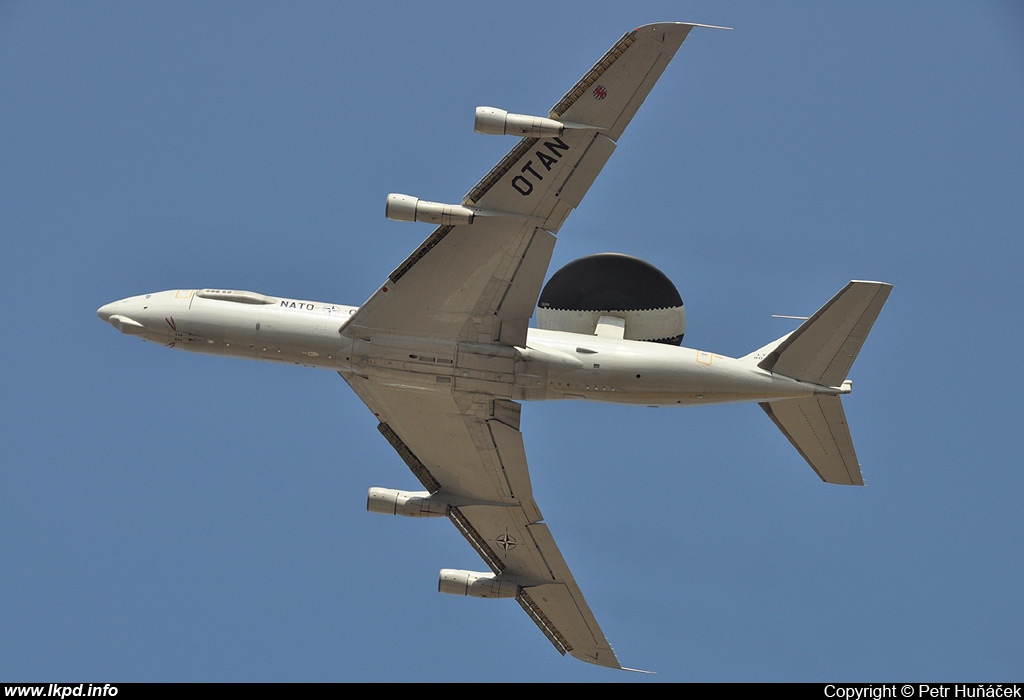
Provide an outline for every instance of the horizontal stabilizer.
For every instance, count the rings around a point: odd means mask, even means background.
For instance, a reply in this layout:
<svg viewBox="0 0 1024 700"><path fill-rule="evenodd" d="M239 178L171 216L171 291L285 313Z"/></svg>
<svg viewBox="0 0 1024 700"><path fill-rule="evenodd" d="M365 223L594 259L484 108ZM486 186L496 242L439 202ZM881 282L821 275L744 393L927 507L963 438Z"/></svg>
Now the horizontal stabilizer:
<svg viewBox="0 0 1024 700"><path fill-rule="evenodd" d="M778 344L758 365L763 369L801 381L827 386L839 386L845 379L892 288L891 284L879 282L852 281L797 329Z"/></svg>
<svg viewBox="0 0 1024 700"><path fill-rule="evenodd" d="M849 485L864 485L862 477L843 408L839 396L817 395L808 398L766 402L759 404L824 482Z"/></svg>

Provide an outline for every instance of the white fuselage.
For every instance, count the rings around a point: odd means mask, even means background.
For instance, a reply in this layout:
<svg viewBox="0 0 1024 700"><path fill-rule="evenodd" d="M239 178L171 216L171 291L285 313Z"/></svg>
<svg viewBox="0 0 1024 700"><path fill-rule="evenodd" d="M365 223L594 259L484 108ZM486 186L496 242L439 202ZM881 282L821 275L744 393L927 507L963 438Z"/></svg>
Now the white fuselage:
<svg viewBox="0 0 1024 700"><path fill-rule="evenodd" d="M820 387L759 369L756 359L735 359L715 353L663 344L530 328L526 347L512 348L494 344L452 343L380 333L370 342L346 335L345 326L358 307L223 290L176 290L131 297L103 306L97 314L123 332L174 348L210 354L274 361L336 371L345 376L355 375L416 391L475 391L515 400L580 399L649 405L678 405L799 398L817 393L846 393L839 387Z"/></svg>

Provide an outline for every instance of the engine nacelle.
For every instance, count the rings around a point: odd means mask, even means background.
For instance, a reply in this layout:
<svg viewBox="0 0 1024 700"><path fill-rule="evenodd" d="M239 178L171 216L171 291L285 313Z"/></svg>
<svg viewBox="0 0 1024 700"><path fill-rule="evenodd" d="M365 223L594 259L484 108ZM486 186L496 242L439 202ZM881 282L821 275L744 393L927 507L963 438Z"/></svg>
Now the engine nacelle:
<svg viewBox="0 0 1024 700"><path fill-rule="evenodd" d="M563 123L549 118L518 114L514 114L498 108L481 106L476 108L475 116L474 131L481 134L496 135L508 135L538 137L555 136L561 136L567 126Z"/></svg>
<svg viewBox="0 0 1024 700"><path fill-rule="evenodd" d="M490 598L512 598L519 594L520 585L515 579L489 573L450 569L441 569L439 577L438 592L456 595Z"/></svg>
<svg viewBox="0 0 1024 700"><path fill-rule="evenodd" d="M431 497L428 491L416 492L407 492L377 487L369 488L367 503L367 510L370 512L411 517L438 517L447 516L449 504Z"/></svg>
<svg viewBox="0 0 1024 700"><path fill-rule="evenodd" d="M464 225L473 223L475 213L473 209L460 205L431 202L407 195L391 193L387 197L385 217L393 220L413 222L424 222L447 226L452 225Z"/></svg>
<svg viewBox="0 0 1024 700"><path fill-rule="evenodd" d="M651 264L637 258L617 253L601 253L572 261L556 272L541 291L536 319L540 328L590 335L616 331L606 329L616 325L615 319L624 319L623 338L680 345L685 331L685 311L680 295L671 280Z"/></svg>

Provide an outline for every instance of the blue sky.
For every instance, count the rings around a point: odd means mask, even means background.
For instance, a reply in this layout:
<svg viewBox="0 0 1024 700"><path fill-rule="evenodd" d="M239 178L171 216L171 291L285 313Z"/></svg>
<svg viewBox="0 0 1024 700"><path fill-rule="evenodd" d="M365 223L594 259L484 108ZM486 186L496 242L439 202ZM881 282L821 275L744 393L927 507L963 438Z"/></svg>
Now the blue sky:
<svg viewBox="0 0 1024 700"><path fill-rule="evenodd" d="M0 333L6 370L0 407L0 680L167 681L1008 681L1024 676L1020 368L1024 201L1024 5L1006 2L801 2L373 3L3 3L0 7L0 285L8 313ZM456 202L515 141L472 133L475 105L543 114L627 29L665 19L727 25L735 31L694 30L633 122L589 195L563 228L551 270L581 255L613 249L650 260L675 281L688 308L687 346L740 356L793 328L770 314L810 314L851 278L891 281L896 287L851 375L856 389L844 401L868 486L848 489L822 484L755 405L673 410L562 402L526 405L522 419L536 498L593 610L624 664L659 671L655 678L616 673L560 657L514 602L443 597L435 591L438 568L484 568L451 525L366 514L366 488L418 486L354 394L332 373L178 353L122 336L95 318L97 306L146 291L213 286L358 305L432 229L382 217L388 191Z"/></svg>

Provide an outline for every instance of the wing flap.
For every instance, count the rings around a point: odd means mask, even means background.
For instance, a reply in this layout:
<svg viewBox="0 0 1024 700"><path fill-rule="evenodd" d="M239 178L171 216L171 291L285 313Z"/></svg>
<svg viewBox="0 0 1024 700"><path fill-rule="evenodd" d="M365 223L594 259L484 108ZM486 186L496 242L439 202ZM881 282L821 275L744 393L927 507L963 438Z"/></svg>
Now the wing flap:
<svg viewBox="0 0 1024 700"><path fill-rule="evenodd" d="M557 194L561 201L573 208L578 207L586 193L592 185L616 148L616 144L604 135L598 133L590 143L586 152L563 183Z"/></svg>
<svg viewBox="0 0 1024 700"><path fill-rule="evenodd" d="M509 486L509 490L514 497L525 503L531 504L531 521L542 519L540 513L533 502L532 486L529 477L525 449L521 432L517 429L508 426L497 420L489 420L487 424L496 451L503 468L503 473Z"/></svg>

